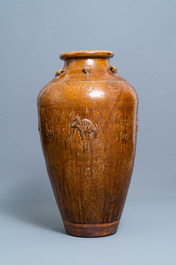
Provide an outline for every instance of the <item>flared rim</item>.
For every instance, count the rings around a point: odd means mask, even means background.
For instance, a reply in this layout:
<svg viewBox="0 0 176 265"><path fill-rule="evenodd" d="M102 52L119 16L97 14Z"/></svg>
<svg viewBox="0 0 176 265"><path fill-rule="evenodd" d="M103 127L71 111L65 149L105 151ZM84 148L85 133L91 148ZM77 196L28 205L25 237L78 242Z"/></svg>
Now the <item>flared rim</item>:
<svg viewBox="0 0 176 265"><path fill-rule="evenodd" d="M105 59L112 58L114 55L114 53L110 51L102 50L88 50L84 51L75 51L63 53L60 55L60 59L63 60L83 58L107 58Z"/></svg>

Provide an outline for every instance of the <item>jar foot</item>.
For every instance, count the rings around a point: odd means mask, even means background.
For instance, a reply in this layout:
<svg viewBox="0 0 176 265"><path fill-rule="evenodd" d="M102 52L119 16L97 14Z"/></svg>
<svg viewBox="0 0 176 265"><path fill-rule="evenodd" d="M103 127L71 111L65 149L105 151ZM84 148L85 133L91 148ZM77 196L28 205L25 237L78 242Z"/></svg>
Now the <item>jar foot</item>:
<svg viewBox="0 0 176 265"><path fill-rule="evenodd" d="M73 222L64 221L64 225L67 233L74 236L81 237L101 237L111 235L115 233L116 233L118 226L120 220L118 220L113 222L107 223L88 224L71 223Z"/></svg>

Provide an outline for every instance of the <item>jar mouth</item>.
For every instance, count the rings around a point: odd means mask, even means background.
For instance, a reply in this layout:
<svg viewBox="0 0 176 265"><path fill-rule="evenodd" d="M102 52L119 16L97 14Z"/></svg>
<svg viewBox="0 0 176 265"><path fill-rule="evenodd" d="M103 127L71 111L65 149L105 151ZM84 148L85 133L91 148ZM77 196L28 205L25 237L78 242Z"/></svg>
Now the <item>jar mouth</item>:
<svg viewBox="0 0 176 265"><path fill-rule="evenodd" d="M60 55L60 59L63 60L76 59L93 58L102 58L106 59L111 58L114 56L114 53L110 51L102 50L87 50L85 51L75 51L63 53Z"/></svg>

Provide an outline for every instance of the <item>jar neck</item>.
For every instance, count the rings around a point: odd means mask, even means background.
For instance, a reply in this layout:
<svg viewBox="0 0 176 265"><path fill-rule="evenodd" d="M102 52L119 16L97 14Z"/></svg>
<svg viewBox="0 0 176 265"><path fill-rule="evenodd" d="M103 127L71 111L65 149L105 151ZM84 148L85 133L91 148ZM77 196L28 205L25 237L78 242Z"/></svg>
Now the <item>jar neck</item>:
<svg viewBox="0 0 176 265"><path fill-rule="evenodd" d="M86 58L81 58L77 59L71 59L65 60L64 67L64 72L71 73L77 73L81 71L85 73L85 75L89 75L89 73L93 71L93 72L97 71L102 72L106 71L110 68L109 59L101 58L90 58L92 59Z"/></svg>

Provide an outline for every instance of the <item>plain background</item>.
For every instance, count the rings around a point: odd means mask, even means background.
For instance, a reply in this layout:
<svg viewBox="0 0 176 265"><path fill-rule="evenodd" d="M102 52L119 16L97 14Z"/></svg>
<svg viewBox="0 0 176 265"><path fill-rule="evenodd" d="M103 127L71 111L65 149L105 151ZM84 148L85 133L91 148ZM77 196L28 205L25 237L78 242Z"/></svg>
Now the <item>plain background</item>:
<svg viewBox="0 0 176 265"><path fill-rule="evenodd" d="M175 109L176 95L176 0L111 0L107 1L55 0L0 0L0 56L0 113L1 169L0 202L1 209L0 224L0 265L40 264L85 265L103 265L108 264L141 265L176 265L176 259L176 113ZM117 234L105 238L87 239L73 237L66 235L57 208L46 171L37 128L37 115L36 100L40 89L54 77L56 70L63 67L63 62L59 60L59 54L63 52L88 49L111 50L116 54L110 64L115 65L119 68L119 74L128 80L137 90L140 102L139 107L139 127L136 157L132 180L127 200Z"/></svg>

